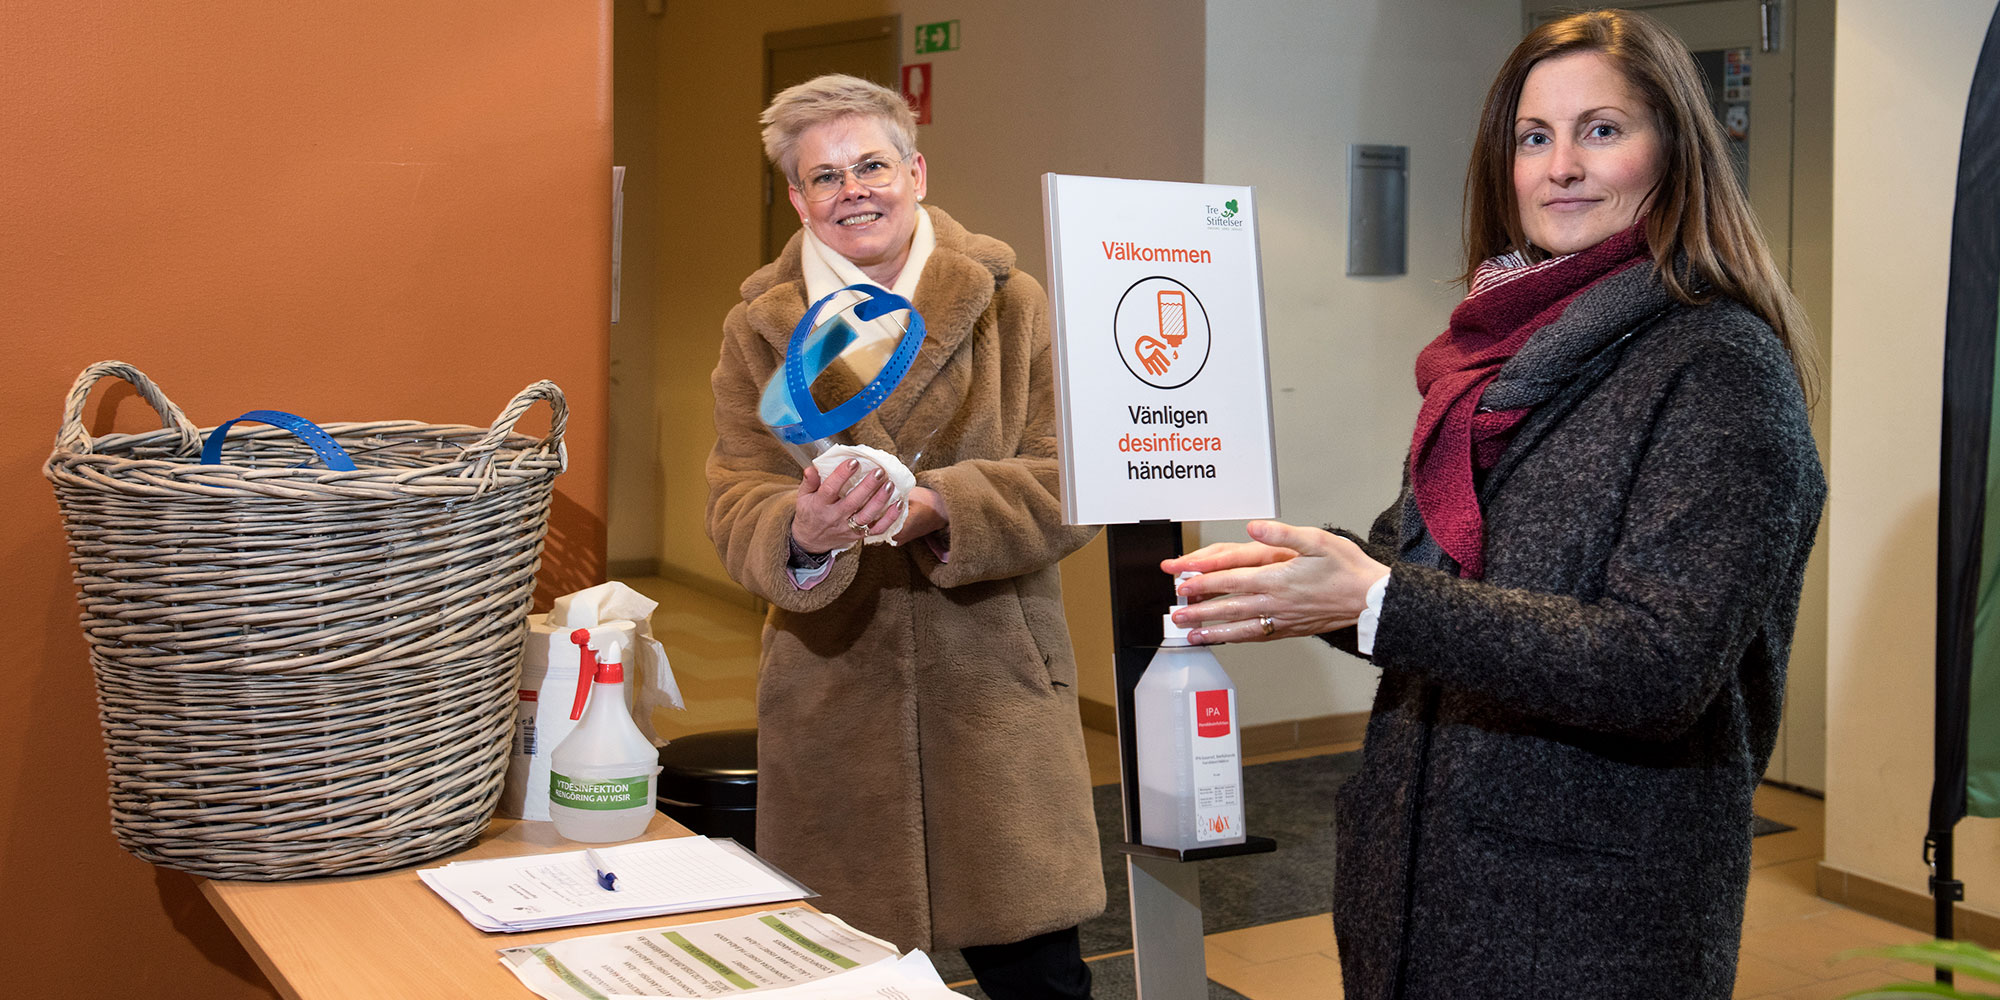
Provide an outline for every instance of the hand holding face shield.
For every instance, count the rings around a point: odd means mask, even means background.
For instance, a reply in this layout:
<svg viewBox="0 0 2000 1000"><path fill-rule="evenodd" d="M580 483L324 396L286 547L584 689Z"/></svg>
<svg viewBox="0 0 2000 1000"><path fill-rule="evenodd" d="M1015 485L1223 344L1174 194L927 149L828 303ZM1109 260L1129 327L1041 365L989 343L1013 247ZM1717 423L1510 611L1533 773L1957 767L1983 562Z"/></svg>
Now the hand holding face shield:
<svg viewBox="0 0 2000 1000"><path fill-rule="evenodd" d="M795 327L782 365L768 381L760 399L759 416L770 432L807 472L806 487L816 487L851 460L858 466L839 486L848 546L858 540L873 543L891 540L907 518L907 498L916 481L909 460L865 445L836 444L833 438L871 414L899 386L919 351L925 334L924 320L907 299L872 285L858 284L842 288L812 303ZM823 411L811 390L815 382L837 363L865 383L851 398ZM856 502L853 491L865 485L870 491ZM814 490L802 489L802 500Z"/></svg>

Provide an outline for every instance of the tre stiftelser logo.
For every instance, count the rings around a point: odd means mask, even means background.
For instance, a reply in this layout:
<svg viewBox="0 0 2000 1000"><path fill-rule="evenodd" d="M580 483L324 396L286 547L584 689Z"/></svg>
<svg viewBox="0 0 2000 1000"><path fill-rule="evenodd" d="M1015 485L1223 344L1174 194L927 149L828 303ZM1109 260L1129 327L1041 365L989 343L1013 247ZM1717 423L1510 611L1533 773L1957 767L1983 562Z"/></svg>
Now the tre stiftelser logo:
<svg viewBox="0 0 2000 1000"><path fill-rule="evenodd" d="M1215 230L1240 230L1243 226L1243 219L1238 217L1238 200L1230 199L1220 207L1211 205L1205 206L1205 222L1208 229Z"/></svg>

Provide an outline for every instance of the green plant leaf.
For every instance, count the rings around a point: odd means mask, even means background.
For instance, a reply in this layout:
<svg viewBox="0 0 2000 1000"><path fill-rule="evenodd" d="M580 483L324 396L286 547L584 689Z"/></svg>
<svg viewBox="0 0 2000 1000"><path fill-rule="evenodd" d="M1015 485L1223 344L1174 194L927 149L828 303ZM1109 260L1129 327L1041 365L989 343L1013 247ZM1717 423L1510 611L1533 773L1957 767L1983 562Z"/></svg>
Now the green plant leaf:
<svg viewBox="0 0 2000 1000"><path fill-rule="evenodd" d="M1991 1000L1991 995L1965 993L1939 983L1908 982L1886 986L1870 988L1857 992L1843 995L1839 1000L1904 1000L1911 997L1941 997L1953 1000Z"/></svg>
<svg viewBox="0 0 2000 1000"><path fill-rule="evenodd" d="M1934 940L1926 943L1851 950L1836 956L1836 960L1858 956L1880 957L1946 968L1988 982L2000 983L2000 954L1969 942L1953 940Z"/></svg>

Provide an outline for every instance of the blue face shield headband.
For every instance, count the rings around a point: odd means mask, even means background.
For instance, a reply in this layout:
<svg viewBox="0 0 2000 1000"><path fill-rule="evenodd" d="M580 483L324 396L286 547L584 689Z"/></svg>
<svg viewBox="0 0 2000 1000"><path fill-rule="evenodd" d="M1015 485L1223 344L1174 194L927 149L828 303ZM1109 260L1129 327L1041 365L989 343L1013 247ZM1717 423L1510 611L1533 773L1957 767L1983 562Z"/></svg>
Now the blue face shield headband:
<svg viewBox="0 0 2000 1000"><path fill-rule="evenodd" d="M771 378L760 398L759 415L774 435L789 446L805 446L824 441L853 426L877 408L901 382L915 358L925 336L925 321L907 299L872 285L856 284L838 290L812 303L793 330L781 370ZM870 322L897 311L907 312L910 319L895 350L872 380L850 399L823 412L809 390L813 382L858 338L853 321ZM851 306L833 311L816 323L823 309L844 292L858 293L863 298Z"/></svg>

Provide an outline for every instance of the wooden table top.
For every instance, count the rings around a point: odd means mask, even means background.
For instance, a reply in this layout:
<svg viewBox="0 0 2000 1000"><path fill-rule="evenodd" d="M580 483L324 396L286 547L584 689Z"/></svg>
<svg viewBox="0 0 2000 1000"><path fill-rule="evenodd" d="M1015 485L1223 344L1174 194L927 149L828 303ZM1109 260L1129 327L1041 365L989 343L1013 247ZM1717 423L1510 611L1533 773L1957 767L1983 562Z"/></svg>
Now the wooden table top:
<svg viewBox="0 0 2000 1000"><path fill-rule="evenodd" d="M284 997L300 1000L347 998L435 1000L533 998L533 994L499 963L498 949L617 931L704 921L807 904L794 901L509 934L481 932L420 880L416 871L453 861L578 850L583 846L557 837L552 823L496 819L475 844L453 855L394 871L354 876L277 882L199 880L203 892ZM664 815L656 815L644 836L648 839L687 836L690 832Z"/></svg>

